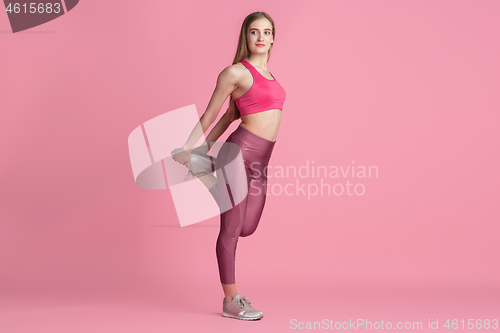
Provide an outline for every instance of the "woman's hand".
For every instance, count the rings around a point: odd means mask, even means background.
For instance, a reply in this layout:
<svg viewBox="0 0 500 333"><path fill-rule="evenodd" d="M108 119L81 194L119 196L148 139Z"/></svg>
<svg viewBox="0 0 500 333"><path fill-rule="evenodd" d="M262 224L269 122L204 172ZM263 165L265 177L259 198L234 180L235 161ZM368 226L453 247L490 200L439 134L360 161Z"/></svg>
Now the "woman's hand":
<svg viewBox="0 0 500 333"><path fill-rule="evenodd" d="M187 167L191 161L191 153L192 149L176 148L171 152L173 160Z"/></svg>

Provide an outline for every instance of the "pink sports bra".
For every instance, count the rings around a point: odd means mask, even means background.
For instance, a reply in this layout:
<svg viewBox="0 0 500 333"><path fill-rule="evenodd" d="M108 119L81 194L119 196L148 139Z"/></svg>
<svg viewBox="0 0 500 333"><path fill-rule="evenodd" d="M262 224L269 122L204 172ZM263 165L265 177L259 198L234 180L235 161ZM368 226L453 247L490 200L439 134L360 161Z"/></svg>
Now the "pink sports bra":
<svg viewBox="0 0 500 333"><path fill-rule="evenodd" d="M266 78L261 74L247 61L243 59L241 62L251 73L253 78L253 83L249 90L241 96L234 100L242 116L274 109L279 109L281 110L286 97L285 91L283 88L274 77L270 71L270 73L274 80L270 80Z"/></svg>

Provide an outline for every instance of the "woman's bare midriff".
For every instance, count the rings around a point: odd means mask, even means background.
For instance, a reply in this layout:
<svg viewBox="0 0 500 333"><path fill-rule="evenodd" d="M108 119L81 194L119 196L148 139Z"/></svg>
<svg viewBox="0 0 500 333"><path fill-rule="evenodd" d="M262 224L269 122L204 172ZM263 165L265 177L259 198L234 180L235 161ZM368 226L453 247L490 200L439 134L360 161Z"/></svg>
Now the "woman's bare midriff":
<svg viewBox="0 0 500 333"><path fill-rule="evenodd" d="M241 121L240 126L256 135L269 141L275 142L276 141L281 119L281 109L273 109L265 111L247 115L241 116Z"/></svg>

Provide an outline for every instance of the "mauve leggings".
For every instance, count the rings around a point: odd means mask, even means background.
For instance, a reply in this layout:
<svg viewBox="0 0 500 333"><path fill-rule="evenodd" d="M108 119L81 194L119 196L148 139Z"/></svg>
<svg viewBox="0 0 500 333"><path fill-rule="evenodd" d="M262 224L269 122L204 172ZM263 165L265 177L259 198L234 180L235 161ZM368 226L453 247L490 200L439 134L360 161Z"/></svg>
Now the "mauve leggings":
<svg viewBox="0 0 500 333"><path fill-rule="evenodd" d="M220 281L224 284L235 284L235 257L238 237L246 237L254 233L258 225L265 205L267 189L267 168L275 143L254 134L243 127L239 126L228 138L221 148L217 156L216 166L218 182L213 186L209 190L221 209L221 202L226 202L229 206L221 210L220 230L216 245L216 252L219 269ZM239 159L235 157L241 152ZM231 164L233 167L224 167ZM224 194L229 199L224 199Z"/></svg>

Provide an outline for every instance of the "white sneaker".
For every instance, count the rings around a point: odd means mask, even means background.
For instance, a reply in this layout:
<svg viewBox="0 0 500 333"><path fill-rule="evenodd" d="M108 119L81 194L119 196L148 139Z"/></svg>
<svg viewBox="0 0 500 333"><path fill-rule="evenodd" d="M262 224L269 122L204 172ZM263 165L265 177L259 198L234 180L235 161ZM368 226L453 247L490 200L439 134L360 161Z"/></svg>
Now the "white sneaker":
<svg viewBox="0 0 500 333"><path fill-rule="evenodd" d="M204 173L209 174L215 172L215 166L216 158L206 154L200 153L197 151L191 151L191 161L188 166L189 170L188 174L185 176L184 180L187 180L190 176L194 176L200 173Z"/></svg>
<svg viewBox="0 0 500 333"><path fill-rule="evenodd" d="M244 297L238 294L234 297L232 301L227 302L223 298L223 309L222 316L232 318L243 320L258 320L263 318L263 313L250 306L251 302Z"/></svg>

